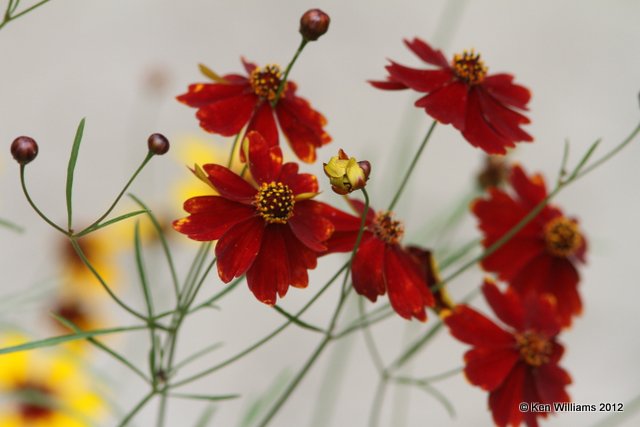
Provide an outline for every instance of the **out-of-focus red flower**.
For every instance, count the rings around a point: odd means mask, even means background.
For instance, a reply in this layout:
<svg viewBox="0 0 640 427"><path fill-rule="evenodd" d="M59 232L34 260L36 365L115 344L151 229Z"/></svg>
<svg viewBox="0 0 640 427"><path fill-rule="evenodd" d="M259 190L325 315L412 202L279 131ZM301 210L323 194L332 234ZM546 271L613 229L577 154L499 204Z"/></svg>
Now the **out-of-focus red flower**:
<svg viewBox="0 0 640 427"><path fill-rule="evenodd" d="M358 293L375 302L378 296L388 293L390 304L399 315L407 319L414 317L424 322L428 318L424 307L433 307L435 303L434 297L428 287L434 283L427 283L425 274L413 257L410 251L403 247L400 243L404 233L404 228L401 222L394 219L392 212L381 211L376 213L371 207L367 214L363 235L351 267L353 286ZM347 252L353 250L360 226L361 218L331 208L326 213L335 226L335 232L327 242L330 252ZM349 201L358 213L363 214L364 205L355 199Z"/></svg>
<svg viewBox="0 0 640 427"><path fill-rule="evenodd" d="M519 405L523 402L529 404L550 404L553 411L553 402L569 402L570 398L564 388L572 382L569 374L557 365L565 349L555 340L561 327L555 312L555 301L548 295L530 295L523 297L509 288L502 294L495 284L485 280L482 290L486 300L499 319L512 330L505 330L483 315L464 305L458 306L444 320L452 335L461 341L473 346L464 356L465 364L464 373L471 383L489 392L488 402L495 423L500 427L517 426L523 421L529 427L538 426L537 417L547 417L548 412L522 411Z"/></svg>
<svg viewBox="0 0 640 427"><path fill-rule="evenodd" d="M242 59L248 77L237 74L228 74L221 77L205 67L201 67L207 76L214 79L215 83L200 83L190 85L187 93L177 96L178 101L198 109L196 116L204 130L225 136L232 136L238 134L246 124L248 132L253 130L260 133L266 141L269 147L279 145L278 125L289 142L291 147L300 160L310 163L316 161L316 149L330 142L331 138L325 131L326 119L322 114L312 108L309 102L296 94L297 86L294 82L288 80L275 108L271 104L275 97L282 78L282 73L277 65L258 66Z"/></svg>
<svg viewBox="0 0 640 427"><path fill-rule="evenodd" d="M505 154L507 147L514 147L516 142L533 140L531 136L521 129L521 125L530 123L529 119L515 110L526 110L531 95L527 88L513 83L513 76L509 74L487 75L488 68L484 64L479 55L472 50L455 55L452 62L448 62L442 52L433 48L417 37L412 40L404 40L407 47L422 60L437 68L424 70L406 67L393 61L386 68L389 74L386 81L371 81L372 86L386 90L399 90L408 88L427 94L415 102L416 107L424 108L427 114L444 124L451 124L460 131L468 142L490 154Z"/></svg>
<svg viewBox="0 0 640 427"><path fill-rule="evenodd" d="M270 305L276 304L277 296L284 297L290 285L303 288L309 284L307 270L315 268L318 254L326 250L325 242L331 235L334 229L333 224L324 214L332 209L310 199L318 193L318 184L315 176L308 174L300 174L296 163L282 163L282 154L279 146L271 146L256 132L248 132L248 166L254 181L254 185L223 166L215 164L203 165L203 171L220 196L200 196L185 201L184 208L190 215L173 223L174 228L194 240L205 241L218 240L215 250L219 277L226 283L246 273L248 286L258 300Z"/></svg>
<svg viewBox="0 0 640 427"><path fill-rule="evenodd" d="M435 301L434 310L439 314L446 312L455 306L446 288L446 285L442 284L437 264L431 251L417 246L408 246L407 251L412 257L429 287L436 285L440 286L433 292Z"/></svg>
<svg viewBox="0 0 640 427"><path fill-rule="evenodd" d="M555 297L563 326L570 325L572 316L581 313L582 305L577 288L579 277L576 264L585 262L587 242L579 227L576 219L566 217L558 207L547 205L540 213L511 239L492 254L482 261L482 265L485 270L497 273L499 278L507 282L520 294L535 293L549 293ZM479 221L479 227L484 233L483 245L487 248L498 240L529 213L535 206L545 199L547 191L543 177L538 174L529 177L519 165L511 168L510 183L516 194L511 195L504 191L496 188L489 189L489 197L485 199L478 199L473 202L472 209Z"/></svg>

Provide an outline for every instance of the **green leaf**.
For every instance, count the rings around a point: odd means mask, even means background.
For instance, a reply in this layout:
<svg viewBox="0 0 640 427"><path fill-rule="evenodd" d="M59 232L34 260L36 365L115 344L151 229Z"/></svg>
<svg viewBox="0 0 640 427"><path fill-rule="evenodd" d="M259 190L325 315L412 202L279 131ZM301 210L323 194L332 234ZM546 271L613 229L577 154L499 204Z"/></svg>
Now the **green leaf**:
<svg viewBox="0 0 640 427"><path fill-rule="evenodd" d="M112 328L87 331L48 338L41 340L33 341L26 343L9 347L0 348L0 355L46 347L57 345L67 342L74 341L91 337L96 336L128 331L142 330L147 329L147 325L141 325L139 326L135 326Z"/></svg>
<svg viewBox="0 0 640 427"><path fill-rule="evenodd" d="M22 233L25 231L24 230L21 226L17 225L10 221L4 219L0 219L0 227L4 227L18 233Z"/></svg>
<svg viewBox="0 0 640 427"><path fill-rule="evenodd" d="M200 417L197 421L194 427L207 427L209 424L216 410L216 406L212 405L208 405L203 412Z"/></svg>
<svg viewBox="0 0 640 427"><path fill-rule="evenodd" d="M133 211L122 215L100 224L95 225L84 230L79 233L75 234L76 237L81 237L85 235L103 228L113 224L135 216L147 213L147 210L139 210Z"/></svg>
<svg viewBox="0 0 640 427"><path fill-rule="evenodd" d="M72 195L74 172L85 125L85 118L83 118L78 126L71 152L67 170L66 193L66 199L68 219L68 229L72 229Z"/></svg>
<svg viewBox="0 0 640 427"><path fill-rule="evenodd" d="M228 400L235 399L241 397L239 394L223 395L207 395L185 394L170 394L171 397L187 399L202 400L213 401Z"/></svg>

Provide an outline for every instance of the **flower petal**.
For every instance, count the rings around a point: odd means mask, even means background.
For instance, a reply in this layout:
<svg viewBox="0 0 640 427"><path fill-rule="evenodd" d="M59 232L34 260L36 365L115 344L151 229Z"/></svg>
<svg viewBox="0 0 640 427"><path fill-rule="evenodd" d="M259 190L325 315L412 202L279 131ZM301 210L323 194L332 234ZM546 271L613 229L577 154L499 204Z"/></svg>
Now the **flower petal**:
<svg viewBox="0 0 640 427"><path fill-rule="evenodd" d="M425 307L433 307L436 303L426 283L408 254L404 253L402 249L397 245L387 247L385 255L384 273L390 302L395 311L402 317L408 319L414 317L422 321L426 321L426 314Z"/></svg>
<svg viewBox="0 0 640 427"><path fill-rule="evenodd" d="M513 141L524 141L529 142L534 140L531 136L520 128L520 125L531 123L528 118L504 106L484 90L481 87L478 91L481 108L484 116L488 123L505 137Z"/></svg>
<svg viewBox="0 0 640 427"><path fill-rule="evenodd" d="M555 364L547 363L534 371L533 376L535 384L541 403L566 402L570 402L571 399L564 388L572 382L570 375L562 368Z"/></svg>
<svg viewBox="0 0 640 427"><path fill-rule="evenodd" d="M512 83L514 76L507 74L494 74L496 75L486 76L482 83L483 87L494 97L500 102L511 105L522 110L527 110L527 104L532 96L530 92L527 88Z"/></svg>
<svg viewBox="0 0 640 427"><path fill-rule="evenodd" d="M224 136L231 136L235 135L247 124L253 113L256 105L257 99L256 95L252 93L243 93L239 95L222 99L205 105L198 110L196 116L200 121L201 127L208 132L220 134Z"/></svg>
<svg viewBox="0 0 640 427"><path fill-rule="evenodd" d="M217 267L219 276L222 281L226 283L230 282L233 278L242 276L250 268L257 256L261 246L265 224L262 219L256 217L238 224L233 227L221 237L216 246L215 251L217 258Z"/></svg>
<svg viewBox="0 0 640 427"><path fill-rule="evenodd" d="M288 223L293 233L304 245L317 252L325 251L327 248L323 243L331 236L334 231L333 223L328 219L321 216L322 210L319 203L311 200L306 200L295 203L293 216L290 218Z"/></svg>
<svg viewBox="0 0 640 427"><path fill-rule="evenodd" d="M440 122L446 124L451 124L457 129L464 130L468 88L464 83L457 81L451 83L443 86L433 91L424 97L415 102L416 106L424 109L431 116Z"/></svg>
<svg viewBox="0 0 640 427"><path fill-rule="evenodd" d="M263 137L266 142L268 147L277 146L279 141L277 125L273 113L273 111L269 102L262 101L257 108L247 127L247 132L254 131L258 132Z"/></svg>
<svg viewBox="0 0 640 427"><path fill-rule="evenodd" d="M258 68L256 64L250 61L243 57L241 57L241 61L246 72L250 75L254 69Z"/></svg>
<svg viewBox="0 0 640 427"><path fill-rule="evenodd" d="M227 168L223 166L215 164L207 164L202 167L207 174L210 181L220 195L231 200L247 204L251 204L256 194L256 189L243 179Z"/></svg>
<svg viewBox="0 0 640 427"><path fill-rule="evenodd" d="M319 192L319 186L317 178L315 175L303 173L304 174L291 174L288 169L285 173L280 174L279 181L287 185L292 191L295 196L303 195L315 194ZM293 163L288 163L284 166L291 164Z"/></svg>
<svg viewBox="0 0 640 427"><path fill-rule="evenodd" d="M481 109L476 88L471 88L468 94L467 111L463 135L468 142L475 146L480 148L489 154L506 154L506 148L515 146L514 142L505 137L494 129L484 118Z"/></svg>
<svg viewBox="0 0 640 427"><path fill-rule="evenodd" d="M385 251L385 244L370 233L366 233L363 237L353 260L351 268L353 286L357 293L365 296L374 303L379 295L384 295L386 290L385 287L383 270Z"/></svg>
<svg viewBox="0 0 640 427"><path fill-rule="evenodd" d="M229 228L238 223L247 220L256 213L252 207L216 196L202 196L187 200L184 205L184 209L191 214L187 217L173 222L173 228L192 239L200 241L211 241L219 239Z"/></svg>
<svg viewBox="0 0 640 427"><path fill-rule="evenodd" d="M412 40L404 40L405 45L422 60L430 64L443 68L449 68L449 65L445 56L440 50L434 49L428 44L419 38L415 38Z"/></svg>
<svg viewBox="0 0 640 427"><path fill-rule="evenodd" d="M269 305L275 305L278 295L282 298L287 292L290 281L290 273L289 260L286 247L283 236L286 225L272 224L265 228L259 253L250 269L247 272L247 282L250 289L256 298L262 302Z"/></svg>
<svg viewBox="0 0 640 427"><path fill-rule="evenodd" d="M430 92L452 81L454 76L451 70L447 69L429 70L421 70L407 67L391 61L390 65L386 66L386 70L389 72L392 80L397 81L419 92Z"/></svg>
<svg viewBox="0 0 640 427"><path fill-rule="evenodd" d="M288 259L289 257L290 278L291 286L300 288L304 288L308 286L308 269L314 269L317 265L317 258L318 254L303 244L293 233L290 229L285 229L283 235L287 249Z"/></svg>
<svg viewBox="0 0 640 427"><path fill-rule="evenodd" d="M501 386L493 391L489 395L489 404L495 424L500 427L505 427L508 425L516 426L520 424L523 416L518 405L524 400L524 389L526 381L527 367L522 363L517 363L514 367Z"/></svg>
<svg viewBox="0 0 640 427"><path fill-rule="evenodd" d="M367 82L373 86L373 87L384 90L403 90L408 88L407 86L399 82L393 80L389 78L385 81L378 81L370 80Z"/></svg>
<svg viewBox="0 0 640 427"><path fill-rule="evenodd" d="M228 98L237 96L241 94L246 90L248 82L244 78L244 82L239 84L202 84L204 83L193 84L189 86L187 93L177 96L176 99L180 102L192 107L200 108L211 103L219 101Z"/></svg>
<svg viewBox="0 0 640 427"><path fill-rule="evenodd" d="M492 391L499 387L504 381L520 358L518 351L513 348L495 348L477 347L466 352L464 357L465 365L464 371L467 378L471 383L487 391Z"/></svg>
<svg viewBox="0 0 640 427"><path fill-rule="evenodd" d="M499 327L493 322L483 315L468 306L462 305L458 305L449 316L445 317L444 322L449 328L452 335L461 341L465 343L480 347L502 348L512 346L514 342L513 336Z"/></svg>
<svg viewBox="0 0 640 427"><path fill-rule="evenodd" d="M255 131L249 131L247 135L249 146L248 150L249 154L249 168L252 176L258 184L265 183L269 183L276 180L282 167L282 153L279 146L272 146L265 140L261 134Z"/></svg>
<svg viewBox="0 0 640 427"><path fill-rule="evenodd" d="M489 305L493 311L501 321L519 331L523 331L525 327L525 313L522 301L519 295L509 288L503 294L492 281L485 279L482 288L483 294Z"/></svg>

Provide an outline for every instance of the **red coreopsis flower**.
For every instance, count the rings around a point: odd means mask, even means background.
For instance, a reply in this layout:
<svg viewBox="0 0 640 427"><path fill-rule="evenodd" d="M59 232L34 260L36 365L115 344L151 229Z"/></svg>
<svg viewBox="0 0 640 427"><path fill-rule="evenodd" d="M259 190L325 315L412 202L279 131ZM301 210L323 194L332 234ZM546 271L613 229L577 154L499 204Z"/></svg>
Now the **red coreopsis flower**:
<svg viewBox="0 0 640 427"><path fill-rule="evenodd" d="M570 325L572 316L581 313L582 305L577 287L580 277L575 265L585 262L587 242L579 227L576 219L565 216L558 207L547 205L540 213L511 239L481 262L485 270L497 273L499 278L507 282L520 294L535 293L548 293L556 297L558 310L563 326ZM529 178L521 167L517 165L511 168L510 183L516 194L511 195L504 191L496 188L489 189L489 198L475 200L472 205L472 210L479 221L479 228L484 232L483 245L488 248L525 217L534 207L545 199L547 192L544 180L541 175L534 175Z"/></svg>
<svg viewBox="0 0 640 427"><path fill-rule="evenodd" d="M528 118L515 110L527 110L527 105L531 95L527 88L513 83L513 76L509 74L487 74L488 69L484 64L479 55L472 50L455 55L451 63L448 62L442 52L433 48L416 37L412 41L404 40L407 47L422 60L437 68L433 69L418 69L410 68L392 61L386 68L389 74L386 81L370 81L372 85L380 89L391 90L411 89L427 94L415 102L416 106L425 110L427 114L443 124L451 124L460 131L468 142L490 154L505 154L507 147L514 147L516 142L533 140L533 138L519 127L530 122Z"/></svg>
<svg viewBox="0 0 640 427"><path fill-rule="evenodd" d="M246 124L248 132L254 130L261 134L269 146L279 145L278 124L293 150L300 160L310 163L316 161L316 149L330 142L331 138L325 131L326 119L322 114L312 108L309 102L296 94L297 85L289 79L276 105L272 106L282 79L282 74L278 65L270 65L259 67L242 59L248 77L237 74L228 74L221 77L205 68L206 75L214 79L215 83L200 83L190 85L187 93L176 97L179 101L198 110L196 115L202 128L209 132L229 136L237 135Z"/></svg>
<svg viewBox="0 0 640 427"><path fill-rule="evenodd" d="M402 223L394 219L392 212L383 211L376 213L371 207L367 214L364 232L351 266L353 286L356 292L375 302L378 296L388 293L390 304L401 317L408 319L414 317L425 322L427 318L425 307L434 307L435 301L429 288L430 284L426 282L427 275L414 258L411 252L400 244L404 231ZM360 226L361 218L331 208L330 212L325 210L335 226L335 232L327 242L329 253L352 251L355 244ZM364 205L360 202L351 199L351 204L358 213L363 214Z"/></svg>
<svg viewBox="0 0 640 427"><path fill-rule="evenodd" d="M194 240L205 241L218 240L215 249L218 273L222 281L226 283L246 273L248 286L258 300L270 305L274 305L278 296L283 297L290 286L305 288L308 284L307 270L315 268L318 254L326 250L325 242L335 230L330 220L324 217L323 203L309 200L319 192L316 176L298 173L298 165L294 163L282 163L282 155L279 146L271 146L256 132L251 132L246 136L249 140L248 157L248 167L254 181L254 185L221 165L209 164L202 166L208 180L220 195L195 197L185 201L184 208L190 215L173 223L174 228Z"/></svg>
<svg viewBox="0 0 640 427"><path fill-rule="evenodd" d="M557 365L565 349L555 340L561 326L556 315L554 299L547 295L537 295L533 294L523 297L509 288L502 294L494 283L486 281L481 289L489 305L500 320L512 330L505 330L483 315L464 305L458 306L444 320L453 337L474 347L465 353L465 375L471 383L489 392L488 402L495 423L500 427L517 426L523 421L529 427L538 426L537 417L547 417L548 412L522 411L520 404L525 402L533 409L533 404L550 404L552 411L554 402L569 402L570 398L564 388L572 382L569 374Z"/></svg>

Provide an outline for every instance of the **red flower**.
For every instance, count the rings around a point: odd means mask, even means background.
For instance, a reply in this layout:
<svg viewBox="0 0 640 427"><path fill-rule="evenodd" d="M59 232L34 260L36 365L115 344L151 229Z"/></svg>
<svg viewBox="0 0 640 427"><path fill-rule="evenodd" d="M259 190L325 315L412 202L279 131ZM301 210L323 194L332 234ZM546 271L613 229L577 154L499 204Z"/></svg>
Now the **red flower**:
<svg viewBox="0 0 640 427"><path fill-rule="evenodd" d="M412 253L399 244L405 231L401 222L393 219L393 213L383 211L376 213L370 207L366 219L366 227L351 267L353 286L356 292L375 302L379 296L389 293L390 304L399 315L407 319L414 317L422 321L426 321L425 307L433 307L435 303L434 297L429 289L430 284L425 281L427 275L414 259ZM330 252L347 252L353 250L362 219L331 208L331 211L325 211L335 226L335 232L327 243ZM351 200L352 205L360 215L365 207L361 202Z"/></svg>
<svg viewBox="0 0 640 427"><path fill-rule="evenodd" d="M275 304L278 294L281 298L286 294L289 285L302 288L308 285L307 270L316 267L318 253L327 249L324 243L331 235L334 229L332 223L323 216L323 204L309 199L319 192L316 176L298 173L298 165L294 163L282 163L282 153L278 146L269 147L267 142L256 131L247 134L249 141L249 169L256 185L251 184L225 167L213 163L202 166L209 180L220 196L203 196L191 198L185 202L184 208L190 215L173 223L174 228L194 240L205 241L218 240L215 250L218 273L222 281L226 283L246 273L248 286L258 300L270 305Z"/></svg>
<svg viewBox="0 0 640 427"><path fill-rule="evenodd" d="M509 288L505 293L501 293L493 282L485 281L482 290L486 300L500 320L514 330L506 331L481 314L466 305L457 306L444 320L452 335L461 341L474 347L465 354L465 374L470 382L489 392L488 402L495 423L499 426L517 426L523 421L530 427L538 425L537 417L546 417L549 412L521 411L520 404L524 402L530 404L550 404L553 411L553 402L569 402L570 398L564 389L572 381L567 372L557 364L565 349L555 341L560 329L553 299L546 295L529 295L523 298Z"/></svg>
<svg viewBox="0 0 640 427"><path fill-rule="evenodd" d="M508 74L487 75L487 68L481 60L479 54L465 51L455 55L450 65L441 51L432 48L422 40L415 38L411 41L405 40L407 47L422 60L438 68L422 70L407 67L392 61L386 68L389 73L386 81L370 81L373 86L381 89L390 90L412 89L427 94L415 102L416 106L425 109L426 113L443 124L451 124L460 131L468 142L490 154L506 154L506 147L514 147L516 142L534 140L519 127L530 122L528 118L513 109L526 110L530 95L529 89L513 83L513 76Z"/></svg>
<svg viewBox="0 0 640 427"><path fill-rule="evenodd" d="M210 71L206 74L215 79L217 83L202 83L190 85L187 93L176 97L180 102L198 109L196 116L200 121L200 126L206 131L227 136L237 135L246 124L248 132L254 130L259 132L271 147L279 144L279 137L274 112L281 129L296 155L304 162L314 162L316 158L316 149L330 142L331 138L322 128L327 124L324 116L312 108L308 101L296 95L297 85L289 79L275 107L270 104L275 98L282 76L278 65L268 65L261 68L243 59L245 70L249 74L249 78L236 74L230 74L219 77Z"/></svg>
<svg viewBox="0 0 640 427"><path fill-rule="evenodd" d="M499 249L482 261L482 265L485 270L497 273L499 278L507 282L520 294L535 293L551 293L556 299L562 326L570 325L572 316L581 313L582 303L577 289L579 275L575 265L579 262L584 263L587 244L584 236L579 229L577 220L564 216L560 209L548 204L530 223ZM528 178L521 166L514 166L511 171L510 182L515 192L514 197L496 188L489 189L489 199L477 199L472 205L472 210L479 220L479 227L484 233L483 245L487 247L493 244L522 219L539 203L548 195L543 177L538 174Z"/></svg>

